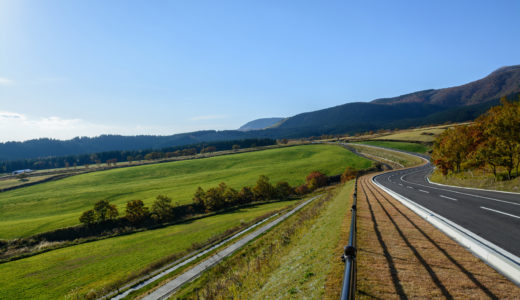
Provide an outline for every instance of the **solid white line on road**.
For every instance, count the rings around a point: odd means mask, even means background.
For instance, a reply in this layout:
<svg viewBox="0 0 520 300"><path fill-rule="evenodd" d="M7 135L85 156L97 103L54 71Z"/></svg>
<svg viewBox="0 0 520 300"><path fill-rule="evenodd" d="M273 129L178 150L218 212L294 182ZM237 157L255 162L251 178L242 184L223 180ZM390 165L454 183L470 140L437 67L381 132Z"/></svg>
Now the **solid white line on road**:
<svg viewBox="0 0 520 300"><path fill-rule="evenodd" d="M489 208L481 206L480 208L483 209L491 211L505 215L516 218L520 219L520 216L518 216L504 212Z"/></svg>
<svg viewBox="0 0 520 300"><path fill-rule="evenodd" d="M427 191L419 189L419 191L425 193L430 193Z"/></svg>
<svg viewBox="0 0 520 300"><path fill-rule="evenodd" d="M440 197L451 200L455 201L459 201L457 199L442 195L440 195Z"/></svg>

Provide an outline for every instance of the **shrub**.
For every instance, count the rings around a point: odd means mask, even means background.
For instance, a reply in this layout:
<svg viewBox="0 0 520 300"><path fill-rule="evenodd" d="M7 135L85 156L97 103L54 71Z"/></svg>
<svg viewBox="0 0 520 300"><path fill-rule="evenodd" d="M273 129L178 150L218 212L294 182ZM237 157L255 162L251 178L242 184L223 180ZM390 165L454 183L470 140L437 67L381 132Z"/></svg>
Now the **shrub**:
<svg viewBox="0 0 520 300"><path fill-rule="evenodd" d="M96 222L96 218L94 210L89 210L84 212L83 212L79 219L80 222L87 225L90 225Z"/></svg>
<svg viewBox="0 0 520 300"><path fill-rule="evenodd" d="M313 171L315 172L311 172L306 178L306 181L308 188L312 191L318 188L325 186L327 183L327 176L322 173L318 171Z"/></svg>
<svg viewBox="0 0 520 300"><path fill-rule="evenodd" d="M273 198L275 195L275 190L271 183L269 182L269 178L264 175L260 175L256 185L253 189L253 191L257 200L265 200Z"/></svg>
<svg viewBox="0 0 520 300"><path fill-rule="evenodd" d="M222 183L221 183L219 187L214 188L211 188L207 190L205 200L205 206L207 211L215 211L224 207L225 205L225 199L223 194L223 190L220 187L222 187Z"/></svg>
<svg viewBox="0 0 520 300"><path fill-rule="evenodd" d="M173 207L171 203L172 199L165 195L158 195L152 206L152 218L157 221L165 221L171 219L173 215L172 213Z"/></svg>
<svg viewBox="0 0 520 300"><path fill-rule="evenodd" d="M205 208L205 202L206 194L204 190L199 186L196 191L193 197L193 201L195 206L200 209L204 210Z"/></svg>
<svg viewBox="0 0 520 300"><path fill-rule="evenodd" d="M285 181L281 182L278 182L275 187L276 197L282 200L284 200L286 199L293 194L294 194L294 189Z"/></svg>
<svg viewBox="0 0 520 300"><path fill-rule="evenodd" d="M304 184L300 186L295 189L296 194L298 195L302 195L306 194L310 192L310 190L307 184Z"/></svg>
<svg viewBox="0 0 520 300"><path fill-rule="evenodd" d="M142 221L148 217L149 215L149 211L147 207L146 208L142 200L133 200L128 202L127 201L126 210L126 217L130 222L134 223L138 223Z"/></svg>
<svg viewBox="0 0 520 300"><path fill-rule="evenodd" d="M99 222L115 219L119 214L116 206L112 204L109 203L108 200L101 200L94 204L95 219Z"/></svg>
<svg viewBox="0 0 520 300"><path fill-rule="evenodd" d="M246 186L247 187L243 187L238 194L238 199L239 203L246 204L244 203L249 203L254 201L255 196L251 188Z"/></svg>
<svg viewBox="0 0 520 300"><path fill-rule="evenodd" d="M343 183L350 180L354 179L356 177L358 172L353 168L349 166L347 166L347 167L343 173L342 172L341 178L341 182Z"/></svg>

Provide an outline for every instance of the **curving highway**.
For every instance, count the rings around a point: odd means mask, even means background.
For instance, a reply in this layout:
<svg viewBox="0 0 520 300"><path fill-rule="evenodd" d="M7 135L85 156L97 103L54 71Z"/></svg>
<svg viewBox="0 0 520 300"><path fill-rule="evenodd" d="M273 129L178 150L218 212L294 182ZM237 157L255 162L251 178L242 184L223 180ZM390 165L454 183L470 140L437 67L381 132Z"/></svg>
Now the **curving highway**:
<svg viewBox="0 0 520 300"><path fill-rule="evenodd" d="M424 166L391 172L376 176L374 181L420 205L453 222L492 243L515 255L520 257L520 194L507 193L484 190L480 190L443 186L430 183L427 179L433 168L429 163Z"/></svg>
<svg viewBox="0 0 520 300"><path fill-rule="evenodd" d="M449 235L514 282L520 287L520 193L514 193L448 186L432 183L428 180L428 175L433 171L433 167L425 156L398 150L380 147L368 146L373 148L377 148L416 155L422 157L427 163L421 166L384 173L373 177L372 181L434 225Z"/></svg>

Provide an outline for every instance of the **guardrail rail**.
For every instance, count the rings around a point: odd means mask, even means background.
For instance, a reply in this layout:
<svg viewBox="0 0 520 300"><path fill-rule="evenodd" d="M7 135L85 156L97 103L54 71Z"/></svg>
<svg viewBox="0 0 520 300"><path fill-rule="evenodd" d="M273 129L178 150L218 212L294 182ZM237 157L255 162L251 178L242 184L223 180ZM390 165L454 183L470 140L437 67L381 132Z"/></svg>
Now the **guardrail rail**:
<svg viewBox="0 0 520 300"><path fill-rule="evenodd" d="M351 224L350 229L349 240L348 245L344 247L344 252L341 257L343 262L345 263L345 267L342 290L341 297L342 300L346 300L355 299L356 275L357 266L356 265L356 251L357 253L356 244L356 213L358 177L356 177L351 210Z"/></svg>

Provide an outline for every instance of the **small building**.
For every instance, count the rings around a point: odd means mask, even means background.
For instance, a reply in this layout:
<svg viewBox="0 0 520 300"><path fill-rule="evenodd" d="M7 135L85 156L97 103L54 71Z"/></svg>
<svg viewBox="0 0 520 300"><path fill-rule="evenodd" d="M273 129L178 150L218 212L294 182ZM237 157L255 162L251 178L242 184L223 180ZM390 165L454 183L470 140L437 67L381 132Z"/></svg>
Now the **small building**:
<svg viewBox="0 0 520 300"><path fill-rule="evenodd" d="M25 169L21 170L17 170L12 172L12 175L16 175L24 173L29 173L33 171L34 170L28 169Z"/></svg>

